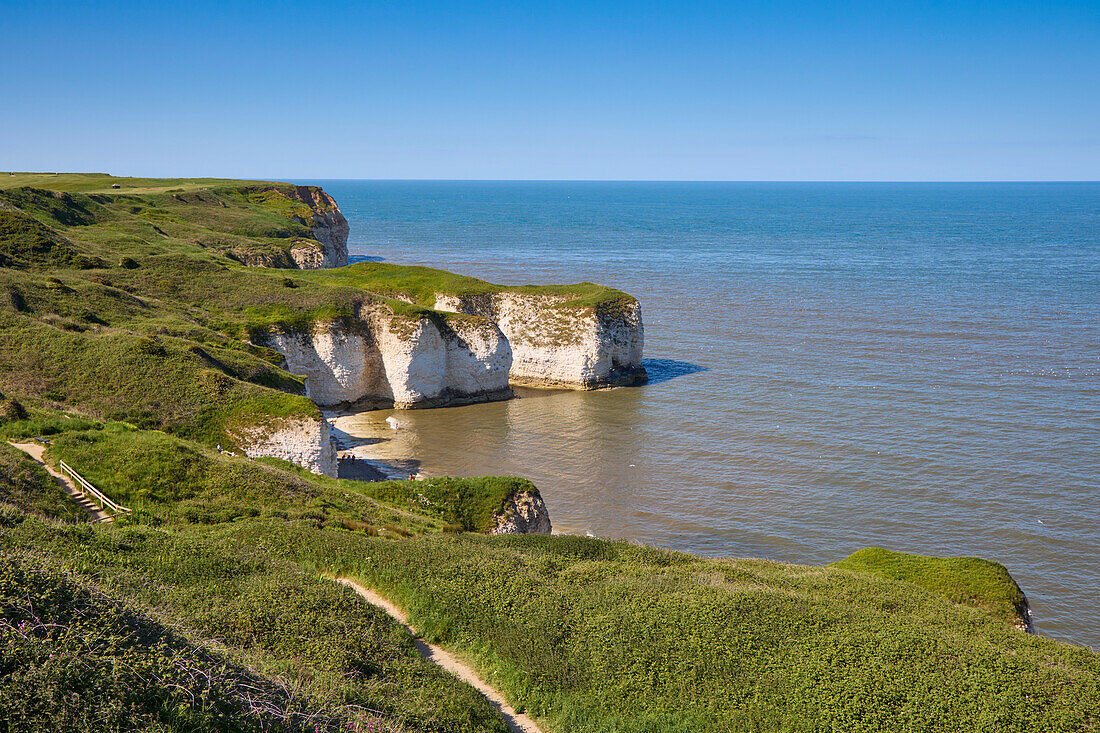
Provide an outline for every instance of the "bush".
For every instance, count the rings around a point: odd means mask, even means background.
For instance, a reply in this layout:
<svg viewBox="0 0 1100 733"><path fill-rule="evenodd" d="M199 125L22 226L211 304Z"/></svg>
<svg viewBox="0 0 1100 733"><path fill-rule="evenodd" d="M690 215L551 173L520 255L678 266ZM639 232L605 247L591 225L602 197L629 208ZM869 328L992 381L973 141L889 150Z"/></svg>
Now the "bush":
<svg viewBox="0 0 1100 733"><path fill-rule="evenodd" d="M131 257L127 256L122 256L119 261L119 267L125 269L136 269L140 267L140 265L137 260Z"/></svg>
<svg viewBox="0 0 1100 733"><path fill-rule="evenodd" d="M28 413L22 404L16 400L11 398L6 398L0 395L0 423L21 420L26 420L28 417Z"/></svg>
<svg viewBox="0 0 1100 733"><path fill-rule="evenodd" d="M102 257L81 254L76 256L73 261L75 267L82 270L97 269L101 269L106 267L106 263Z"/></svg>
<svg viewBox="0 0 1100 733"><path fill-rule="evenodd" d="M24 297L20 291L13 287L9 287L7 290L7 299L8 303L12 309L17 312L25 312L29 310Z"/></svg>

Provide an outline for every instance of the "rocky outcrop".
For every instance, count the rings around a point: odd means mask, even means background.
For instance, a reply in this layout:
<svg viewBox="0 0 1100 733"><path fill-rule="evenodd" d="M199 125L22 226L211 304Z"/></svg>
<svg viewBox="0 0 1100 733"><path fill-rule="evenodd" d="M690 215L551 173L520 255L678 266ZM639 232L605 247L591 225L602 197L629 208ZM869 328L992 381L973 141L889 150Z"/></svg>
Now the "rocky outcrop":
<svg viewBox="0 0 1100 733"><path fill-rule="evenodd" d="M480 316L493 321L507 338L512 350L511 383L517 385L590 389L612 386L626 386L644 383L647 378L642 362L644 331L640 306L636 300L627 296L590 306L573 306L565 296L505 291L470 295L436 295L435 309Z"/></svg>
<svg viewBox="0 0 1100 733"><path fill-rule="evenodd" d="M292 417L271 419L266 424L241 427L233 431L234 438L250 458L267 457L280 458L304 467L313 472L337 478L337 457L330 435L328 422L322 418Z"/></svg>
<svg viewBox="0 0 1100 733"><path fill-rule="evenodd" d="M309 206L313 212L311 220L301 222L310 227L314 237L320 245L304 240L293 245L290 252L292 257L300 269L332 268L345 266L348 262L347 242L349 233L349 226L334 199L321 189L313 186L295 186L291 197Z"/></svg>
<svg viewBox="0 0 1100 733"><path fill-rule="evenodd" d="M291 244L290 257L298 269L315 269L339 267L347 263L346 253L342 260L338 259L332 247L319 241L305 240L300 240Z"/></svg>
<svg viewBox="0 0 1100 733"><path fill-rule="evenodd" d="M545 534L551 533L552 529L548 511L542 498L537 490L522 490L511 494L505 501L501 509L492 518L493 525L488 534L528 534L532 533Z"/></svg>
<svg viewBox="0 0 1100 733"><path fill-rule="evenodd" d="M316 322L309 330L272 328L253 337L254 342L283 353L288 371L305 376L308 394L315 403L324 407L355 404L363 406L408 408L453 405L510 398L508 376L512 361L511 347L499 328L486 319L425 313L417 315L395 314L383 305L360 306L355 318Z"/></svg>

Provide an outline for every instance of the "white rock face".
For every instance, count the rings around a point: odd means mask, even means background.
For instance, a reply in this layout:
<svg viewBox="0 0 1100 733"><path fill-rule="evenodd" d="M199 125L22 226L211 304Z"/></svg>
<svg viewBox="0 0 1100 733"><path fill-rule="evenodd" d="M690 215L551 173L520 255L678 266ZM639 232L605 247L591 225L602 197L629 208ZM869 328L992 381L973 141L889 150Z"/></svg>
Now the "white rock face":
<svg viewBox="0 0 1100 733"><path fill-rule="evenodd" d="M303 240L292 245L290 251L290 256L299 269L310 269L331 268L343 266L337 263L340 261L334 249L330 244L309 240ZM346 265L346 255L342 262Z"/></svg>
<svg viewBox="0 0 1100 733"><path fill-rule="evenodd" d="M325 419L285 418L268 425L238 428L235 436L249 458L274 457L290 461L316 473L332 477L337 477L337 456L330 436L329 425Z"/></svg>
<svg viewBox="0 0 1100 733"><path fill-rule="evenodd" d="M489 534L537 533L549 534L552 530L549 514L541 495L536 491L520 491L511 495L502 508L493 518L495 525L489 530Z"/></svg>
<svg viewBox="0 0 1100 733"><path fill-rule="evenodd" d="M363 308L354 322L335 321L315 323L310 333L273 329L257 342L283 353L290 372L305 375L309 397L321 407L368 402L378 406L415 407L436 406L502 399L512 396L507 379L513 356L507 340L496 326L483 318L400 317L381 307Z"/></svg>
<svg viewBox="0 0 1100 733"><path fill-rule="evenodd" d="M495 322L510 342L513 358L510 376L511 384L545 387L561 387L587 389L644 383L646 376L642 362L644 331L639 304L633 300L610 309L561 307L564 297L537 294L505 292L470 296L437 295L434 309L482 316Z"/></svg>

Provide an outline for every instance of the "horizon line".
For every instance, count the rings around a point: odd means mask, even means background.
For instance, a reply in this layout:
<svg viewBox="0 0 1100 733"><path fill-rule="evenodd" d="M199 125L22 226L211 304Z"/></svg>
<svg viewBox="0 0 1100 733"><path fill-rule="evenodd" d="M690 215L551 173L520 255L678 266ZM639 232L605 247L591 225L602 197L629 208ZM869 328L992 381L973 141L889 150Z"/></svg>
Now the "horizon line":
<svg viewBox="0 0 1100 733"><path fill-rule="evenodd" d="M792 183L826 183L849 184L881 183L904 184L991 183L1100 183L1100 178L1092 179L895 179L652 179L630 178L617 179L613 178L494 178L355 178L315 176L313 177L294 177L288 180L313 180L375 182L471 182L530 183L547 182L578 183Z"/></svg>

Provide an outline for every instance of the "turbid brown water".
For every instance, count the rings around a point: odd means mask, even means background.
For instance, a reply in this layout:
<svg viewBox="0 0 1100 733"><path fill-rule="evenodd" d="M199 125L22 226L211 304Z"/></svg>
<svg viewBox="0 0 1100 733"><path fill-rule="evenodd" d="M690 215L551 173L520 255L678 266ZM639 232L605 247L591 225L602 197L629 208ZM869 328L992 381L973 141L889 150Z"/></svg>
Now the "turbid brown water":
<svg viewBox="0 0 1100 733"><path fill-rule="evenodd" d="M591 393L549 393L505 403L399 413L404 428L391 432L382 422L391 412L363 413L358 431L379 436L372 450L405 461L393 470L407 474L517 474L534 480L546 498L556 530L622 537L713 556L762 556L790 562L827 563L868 545L936 555L977 555L1003 562L1029 595L1039 633L1100 648L1100 185L867 185L471 183L326 183L352 222L352 254L402 263L433 265L506 283L599 281L632 292L642 302L652 385Z"/></svg>

